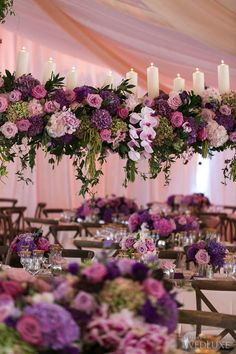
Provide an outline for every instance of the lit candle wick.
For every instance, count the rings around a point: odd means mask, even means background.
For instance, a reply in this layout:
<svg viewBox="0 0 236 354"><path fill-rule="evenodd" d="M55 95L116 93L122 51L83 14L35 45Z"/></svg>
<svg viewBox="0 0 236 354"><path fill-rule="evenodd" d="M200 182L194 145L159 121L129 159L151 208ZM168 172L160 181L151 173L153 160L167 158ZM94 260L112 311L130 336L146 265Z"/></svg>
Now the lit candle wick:
<svg viewBox="0 0 236 354"><path fill-rule="evenodd" d="M71 69L73 70L71 71L73 71L77 70L76 69L75 65L74 67L73 65Z"/></svg>
<svg viewBox="0 0 236 354"><path fill-rule="evenodd" d="M180 76L180 74L178 72L177 75L178 79Z"/></svg>
<svg viewBox="0 0 236 354"><path fill-rule="evenodd" d="M22 46L22 51L25 51L26 49L26 47L24 46Z"/></svg>
<svg viewBox="0 0 236 354"><path fill-rule="evenodd" d="M53 62L53 58L51 57L49 57L49 62Z"/></svg>
<svg viewBox="0 0 236 354"><path fill-rule="evenodd" d="M133 68L130 69L133 73L134 69Z"/></svg>
<svg viewBox="0 0 236 354"><path fill-rule="evenodd" d="M196 71L199 71L199 68L197 66Z"/></svg>
<svg viewBox="0 0 236 354"><path fill-rule="evenodd" d="M224 60L221 60L221 64L224 64Z"/></svg>
<svg viewBox="0 0 236 354"><path fill-rule="evenodd" d="M152 62L149 64L152 66L154 66L154 63Z"/></svg>

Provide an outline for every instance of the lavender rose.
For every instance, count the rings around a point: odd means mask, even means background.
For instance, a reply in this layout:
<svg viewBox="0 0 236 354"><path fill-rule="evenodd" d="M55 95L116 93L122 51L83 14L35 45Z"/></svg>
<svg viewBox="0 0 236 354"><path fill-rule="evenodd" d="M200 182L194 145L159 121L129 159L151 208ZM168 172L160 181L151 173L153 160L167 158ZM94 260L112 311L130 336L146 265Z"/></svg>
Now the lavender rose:
<svg viewBox="0 0 236 354"><path fill-rule="evenodd" d="M7 110L8 106L8 101L6 97L2 96L0 96L0 113L5 112Z"/></svg>
<svg viewBox="0 0 236 354"><path fill-rule="evenodd" d="M44 98L47 94L47 92L43 85L39 85L41 84L37 85L34 88L33 86L32 92L32 96L37 99L39 99Z"/></svg>
<svg viewBox="0 0 236 354"><path fill-rule="evenodd" d="M20 91L15 89L16 90L11 91L8 95L8 98L10 102L16 102L21 100L21 97L22 95Z"/></svg>
<svg viewBox="0 0 236 354"><path fill-rule="evenodd" d="M105 266L103 264L95 263L81 271L81 274L85 276L90 282L95 283L99 282L103 280L107 274L107 270Z"/></svg>
<svg viewBox="0 0 236 354"><path fill-rule="evenodd" d="M17 127L14 123L10 122L7 122L3 124L0 128L1 133L8 139L14 138L18 131Z"/></svg>
<svg viewBox="0 0 236 354"><path fill-rule="evenodd" d="M208 253L205 249L201 249L196 253L195 258L198 264L205 265L203 264L208 264L210 261L210 257Z"/></svg>
<svg viewBox="0 0 236 354"><path fill-rule="evenodd" d="M19 132L27 132L31 125L30 121L27 119L22 119L18 121L17 120L16 125L17 127Z"/></svg>
<svg viewBox="0 0 236 354"><path fill-rule="evenodd" d="M103 100L99 94L95 94L89 93L87 96L86 100L89 106L94 107L98 109L100 108L103 101Z"/></svg>
<svg viewBox="0 0 236 354"><path fill-rule="evenodd" d="M173 112L171 115L171 122L174 128L175 127L181 127L184 121L183 114L180 112Z"/></svg>
<svg viewBox="0 0 236 354"><path fill-rule="evenodd" d="M178 93L174 92L172 92L172 94L171 92L167 101L171 109L176 110L177 110L180 105L182 105L182 101Z"/></svg>

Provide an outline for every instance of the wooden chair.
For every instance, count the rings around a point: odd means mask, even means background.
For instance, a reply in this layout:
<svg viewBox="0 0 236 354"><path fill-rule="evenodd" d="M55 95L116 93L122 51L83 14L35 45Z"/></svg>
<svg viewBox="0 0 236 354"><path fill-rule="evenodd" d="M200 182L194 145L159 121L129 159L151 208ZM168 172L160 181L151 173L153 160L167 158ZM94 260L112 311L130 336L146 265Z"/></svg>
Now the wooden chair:
<svg viewBox="0 0 236 354"><path fill-rule="evenodd" d="M45 209L46 205L46 203L38 203L36 208L34 217L37 218L41 218L43 210Z"/></svg>
<svg viewBox="0 0 236 354"><path fill-rule="evenodd" d="M183 257L185 253L183 251L169 250L160 250L158 254L158 258L161 259L170 259L175 261L177 267L179 267L182 261Z"/></svg>
<svg viewBox="0 0 236 354"><path fill-rule="evenodd" d="M192 285L192 286L195 290L196 296L196 303L197 311L202 311L202 303L204 303L213 313L218 315L220 319L220 315L214 305L213 305L202 291L202 290L223 291L231 291L235 292L235 296L236 294L236 283L235 281L227 280L228 281L217 280L211 281L213 280L193 280ZM236 341L236 332L234 331L230 328L225 327L224 331L221 332L219 336L222 338L229 333ZM201 324L197 324L196 333L198 337L201 332ZM235 324L235 328L233 329L236 329L236 321L233 323Z"/></svg>
<svg viewBox="0 0 236 354"><path fill-rule="evenodd" d="M49 227L50 233L53 235L55 243L59 244L61 245L60 241L59 243L58 234L60 232L68 232L73 233L73 237L69 236L74 239L75 238L78 236L82 236L83 229L80 224L74 224L72 225L53 225Z"/></svg>
<svg viewBox="0 0 236 354"><path fill-rule="evenodd" d="M235 240L236 242L236 218L234 218L231 216L230 215L227 219L228 226L227 231L229 230L229 240L232 244Z"/></svg>
<svg viewBox="0 0 236 354"><path fill-rule="evenodd" d="M7 245L13 237L14 235L11 219L9 215L6 215L0 212L0 245Z"/></svg>
<svg viewBox="0 0 236 354"><path fill-rule="evenodd" d="M74 244L78 249L89 248L95 248L102 249L104 244L104 241L96 240L76 240L75 239ZM113 243L110 248L119 250L120 248L119 243Z"/></svg>
<svg viewBox="0 0 236 354"><path fill-rule="evenodd" d="M63 249L62 252L62 257L67 258L80 258L83 263L86 260L93 259L94 257L94 252L89 250L70 249L69 249Z"/></svg>
<svg viewBox="0 0 236 354"><path fill-rule="evenodd" d="M50 226L57 225L58 225L58 220L52 219L46 219L26 217L24 219L27 229L28 232L34 232L44 227L44 226L48 226L48 228L47 232L43 235L48 239L51 233L50 228Z"/></svg>
<svg viewBox="0 0 236 354"><path fill-rule="evenodd" d="M13 237L18 234L24 232L24 213L26 209L26 207L19 206L17 207L10 207L0 208L0 213L7 216L11 219L12 233L12 237Z"/></svg>
<svg viewBox="0 0 236 354"><path fill-rule="evenodd" d="M61 216L61 215L64 211L66 209L58 208L46 208L42 210L43 213L46 218L49 218L47 217L51 216L51 218L56 216Z"/></svg>
<svg viewBox="0 0 236 354"><path fill-rule="evenodd" d="M3 207L13 207L17 204L18 200L17 199L5 198L0 198L0 205Z"/></svg>
<svg viewBox="0 0 236 354"><path fill-rule="evenodd" d="M8 252L8 246L4 245L5 246L0 246L0 261L3 263L5 263L7 254Z"/></svg>

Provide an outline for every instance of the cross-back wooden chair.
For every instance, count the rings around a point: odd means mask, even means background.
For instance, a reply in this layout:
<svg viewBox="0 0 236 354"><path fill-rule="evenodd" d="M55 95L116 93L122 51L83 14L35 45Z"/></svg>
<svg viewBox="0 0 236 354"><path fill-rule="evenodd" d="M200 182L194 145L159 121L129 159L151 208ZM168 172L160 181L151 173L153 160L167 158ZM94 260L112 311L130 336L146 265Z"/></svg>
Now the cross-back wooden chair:
<svg viewBox="0 0 236 354"><path fill-rule="evenodd" d="M0 206L3 207L13 207L17 204L18 200L17 199L5 198L0 198Z"/></svg>
<svg viewBox="0 0 236 354"><path fill-rule="evenodd" d="M0 246L0 261L3 263L5 263L7 254L8 252L8 246L6 245L2 245L4 246Z"/></svg>
<svg viewBox="0 0 236 354"><path fill-rule="evenodd" d="M2 245L4 246L8 244L13 237L14 235L11 219L9 215L6 215L0 212L0 245Z"/></svg>
<svg viewBox="0 0 236 354"><path fill-rule="evenodd" d="M11 219L12 233L12 235L13 237L18 234L24 232L24 213L26 209L27 208L22 206L18 206L16 207L6 207L4 208L0 207L0 213L1 213L7 216Z"/></svg>
<svg viewBox="0 0 236 354"><path fill-rule="evenodd" d="M41 202L37 204L34 217L37 218L41 218L43 210L45 209L46 205L46 203L43 203Z"/></svg>
<svg viewBox="0 0 236 354"><path fill-rule="evenodd" d="M34 232L41 228L44 229L44 227L47 227L47 230L45 234L44 232L44 237L49 238L50 234L51 234L50 227L50 226L57 225L58 225L58 220L52 219L39 218L25 217L24 219L27 229L27 231L32 232Z"/></svg>
<svg viewBox="0 0 236 354"><path fill-rule="evenodd" d="M229 240L232 244L235 240L236 242L236 218L231 216L230 215L227 219L228 224L229 236Z"/></svg>
<svg viewBox="0 0 236 354"><path fill-rule="evenodd" d="M66 209L58 208L44 208L42 211L44 215L46 218L51 217L51 218L57 216L61 216L61 215L65 210Z"/></svg>
<svg viewBox="0 0 236 354"><path fill-rule="evenodd" d="M235 292L235 296L236 294L236 281L226 280L193 280L192 285L195 291L196 295L196 303L197 311L202 311L202 303L203 303L209 308L212 313L216 314L220 317L221 314L217 311L216 307L212 304L203 292L203 290L222 291L226 291ZM236 332L229 328L225 327L225 329L218 335L222 338L229 333L236 341ZM201 332L201 324L197 324L196 331L196 337L197 335L198 337ZM236 330L236 320L234 324L235 326L234 330L235 328Z"/></svg>
<svg viewBox="0 0 236 354"><path fill-rule="evenodd" d="M73 224L71 225L53 225L49 227L50 233L53 235L55 243L60 244L61 246L61 244L59 240L59 232L68 233L70 234L68 235L71 239L75 239L78 236L82 236L83 232L83 227L79 224Z"/></svg>
<svg viewBox="0 0 236 354"><path fill-rule="evenodd" d="M62 257L67 258L79 258L83 263L86 260L93 259L94 257L94 252L90 250L71 249L63 249L62 252Z"/></svg>

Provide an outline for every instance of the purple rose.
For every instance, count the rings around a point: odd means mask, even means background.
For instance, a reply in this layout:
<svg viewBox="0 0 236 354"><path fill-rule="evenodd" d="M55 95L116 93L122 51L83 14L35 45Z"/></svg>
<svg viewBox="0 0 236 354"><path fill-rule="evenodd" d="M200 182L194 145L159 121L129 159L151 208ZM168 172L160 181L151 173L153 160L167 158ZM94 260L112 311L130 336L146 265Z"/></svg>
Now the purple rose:
<svg viewBox="0 0 236 354"><path fill-rule="evenodd" d="M177 112L173 112L171 115L171 122L174 128L175 127L181 127L184 121L184 120L182 112L175 111Z"/></svg>
<svg viewBox="0 0 236 354"><path fill-rule="evenodd" d="M37 99L39 99L44 98L47 94L47 92L43 85L39 85L41 84L37 85L34 88L33 86L32 92L32 96Z"/></svg>
<svg viewBox="0 0 236 354"><path fill-rule="evenodd" d="M171 92L167 101L172 110L177 110L180 105L182 105L182 101L178 93L174 92L172 92L172 94Z"/></svg>
<svg viewBox="0 0 236 354"><path fill-rule="evenodd" d="M122 242L123 246L122 248L127 250L133 247L134 243L134 239L133 237L129 237L125 239L124 243L123 244Z"/></svg>
<svg viewBox="0 0 236 354"><path fill-rule="evenodd" d="M205 249L206 245L206 242L204 240L200 240L202 241L197 242L197 247L200 249Z"/></svg>
<svg viewBox="0 0 236 354"><path fill-rule="evenodd" d="M82 291L80 291L74 299L72 305L72 307L78 310L86 313L89 314L93 312L95 308L95 302L93 296L86 292Z"/></svg>
<svg viewBox="0 0 236 354"><path fill-rule="evenodd" d="M107 274L107 270L105 266L103 264L95 263L91 265L82 270L81 273L83 275L92 283L95 283L100 282L105 278Z"/></svg>
<svg viewBox="0 0 236 354"><path fill-rule="evenodd" d="M220 113L227 116L231 115L231 108L230 107L226 105L222 105L219 110L220 110Z"/></svg>
<svg viewBox="0 0 236 354"><path fill-rule="evenodd" d="M100 136L102 141L108 141L111 137L111 130L107 129L104 129L100 131Z"/></svg>
<svg viewBox="0 0 236 354"><path fill-rule="evenodd" d="M22 339L26 342L35 345L41 345L43 340L40 323L32 316L23 316L17 323L16 328Z"/></svg>
<svg viewBox="0 0 236 354"><path fill-rule="evenodd" d="M21 97L22 95L20 91L15 89L16 90L11 91L8 95L8 98L10 102L16 102L21 100Z"/></svg>
<svg viewBox="0 0 236 354"><path fill-rule="evenodd" d="M89 93L87 96L86 100L89 106L94 107L98 109L100 108L103 101L103 100L99 94L93 94Z"/></svg>
<svg viewBox="0 0 236 354"><path fill-rule="evenodd" d="M118 116L122 119L123 119L123 120L127 118L129 114L129 109L126 107L119 107L117 111Z"/></svg>
<svg viewBox="0 0 236 354"><path fill-rule="evenodd" d="M22 119L18 121L17 120L16 125L17 127L19 132L27 132L31 125L30 121L27 119Z"/></svg>

